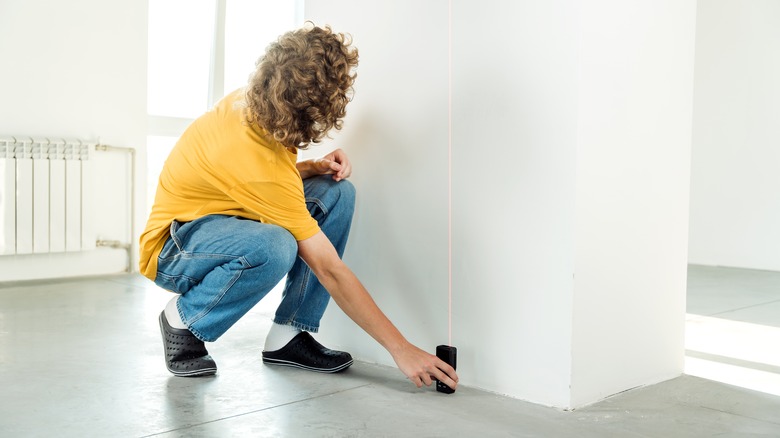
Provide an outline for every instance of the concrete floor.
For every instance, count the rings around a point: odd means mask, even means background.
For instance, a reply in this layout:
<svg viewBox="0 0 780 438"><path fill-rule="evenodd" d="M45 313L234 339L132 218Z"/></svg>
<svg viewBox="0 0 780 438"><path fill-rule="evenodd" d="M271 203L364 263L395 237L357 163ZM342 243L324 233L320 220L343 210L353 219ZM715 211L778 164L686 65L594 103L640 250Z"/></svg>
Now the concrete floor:
<svg viewBox="0 0 780 438"><path fill-rule="evenodd" d="M780 273L776 272L715 267L690 266L688 278L688 297L686 329L686 363L685 372L690 375L711 379L780 396ZM780 410L776 416L780 419Z"/></svg>
<svg viewBox="0 0 780 438"><path fill-rule="evenodd" d="M441 436L524 437L780 437L780 397L689 376L621 394L586 408L565 412L461 386L453 397L412 387L396 369L356 362L345 374L325 375L285 368L266 367L261 363L260 350L273 308L259 306L209 349L221 367L216 377L192 379L172 377L165 369L156 318L169 295L139 276L122 276L0 285L0 437L70 436L171 437L229 436L286 437L437 437ZM780 306L780 273L691 267L689 310L700 316L751 317L725 314L750 307L770 306L755 312L768 318L759 323L780 326L780 312L771 310ZM780 341L764 348L777 350Z"/></svg>

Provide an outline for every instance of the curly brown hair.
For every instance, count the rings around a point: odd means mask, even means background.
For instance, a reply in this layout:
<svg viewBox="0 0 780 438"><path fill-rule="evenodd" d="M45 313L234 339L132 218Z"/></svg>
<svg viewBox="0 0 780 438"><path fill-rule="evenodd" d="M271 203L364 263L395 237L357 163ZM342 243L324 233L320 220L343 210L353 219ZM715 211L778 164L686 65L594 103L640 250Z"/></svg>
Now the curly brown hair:
<svg viewBox="0 0 780 438"><path fill-rule="evenodd" d="M352 88L356 75L352 70L358 63L358 50L351 46L351 35L332 32L329 26L322 28L308 22L305 27L286 33L270 44L265 53L256 63L256 70L250 79L246 92L246 100L249 111L248 120L264 129L277 141L288 147L304 149L311 143L319 143L332 128L341 129L346 111L346 106L352 97Z"/></svg>

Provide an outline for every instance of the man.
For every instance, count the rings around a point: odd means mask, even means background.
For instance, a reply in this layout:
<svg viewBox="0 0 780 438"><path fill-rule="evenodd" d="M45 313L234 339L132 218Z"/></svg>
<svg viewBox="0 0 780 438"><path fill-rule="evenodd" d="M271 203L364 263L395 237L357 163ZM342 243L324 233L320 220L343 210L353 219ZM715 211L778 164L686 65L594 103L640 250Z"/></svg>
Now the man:
<svg viewBox="0 0 780 438"><path fill-rule="evenodd" d="M159 316L168 370L177 376L198 376L214 374L218 368L203 344L215 341L287 275L287 282L262 354L265 364L292 366L320 372L339 372L353 364L349 353L327 349L312 338L331 296L348 316L389 351L401 371L419 388L437 379L454 389L458 378L452 367L408 342L382 312L356 277L342 261L354 207L354 187L347 181L352 167L345 153L339 149L318 160L297 161L297 150L319 142L332 128L340 129L351 94L359 55L346 35L310 25L282 36L268 47L247 87L229 94L185 131L164 165L147 227L141 237L141 272L161 287L177 293Z"/></svg>

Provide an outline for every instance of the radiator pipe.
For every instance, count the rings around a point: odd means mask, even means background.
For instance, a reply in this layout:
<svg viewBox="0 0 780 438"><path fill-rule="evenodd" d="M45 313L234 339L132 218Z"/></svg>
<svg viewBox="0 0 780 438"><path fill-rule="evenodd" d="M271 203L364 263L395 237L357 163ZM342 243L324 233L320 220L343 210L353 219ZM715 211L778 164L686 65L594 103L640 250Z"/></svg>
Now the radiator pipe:
<svg viewBox="0 0 780 438"><path fill-rule="evenodd" d="M117 240L97 240L96 245L98 247L108 247L116 249L129 249L131 245Z"/></svg>
<svg viewBox="0 0 780 438"><path fill-rule="evenodd" d="M130 174L130 200L129 204L130 214L130 231L129 235L130 243L123 243L119 241L112 241L98 240L95 246L102 247L108 247L120 249L125 249L127 252L127 267L126 272L130 273L133 272L133 246L135 226L135 164L136 152L134 148L126 147L119 147L106 145L97 143L95 146L95 151L118 152L130 153L130 163L131 167Z"/></svg>

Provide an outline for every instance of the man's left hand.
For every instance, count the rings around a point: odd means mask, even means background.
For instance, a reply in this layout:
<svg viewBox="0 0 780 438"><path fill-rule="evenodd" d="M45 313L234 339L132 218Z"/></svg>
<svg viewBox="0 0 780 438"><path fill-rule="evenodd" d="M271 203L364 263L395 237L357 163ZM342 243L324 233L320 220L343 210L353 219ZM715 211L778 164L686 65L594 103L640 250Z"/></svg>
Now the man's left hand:
<svg viewBox="0 0 780 438"><path fill-rule="evenodd" d="M323 157L318 159L308 161L309 169L306 170L299 168L304 179L311 176L318 175L332 175L333 181L339 181L348 178L351 174L352 166L345 152L341 149L337 149Z"/></svg>

